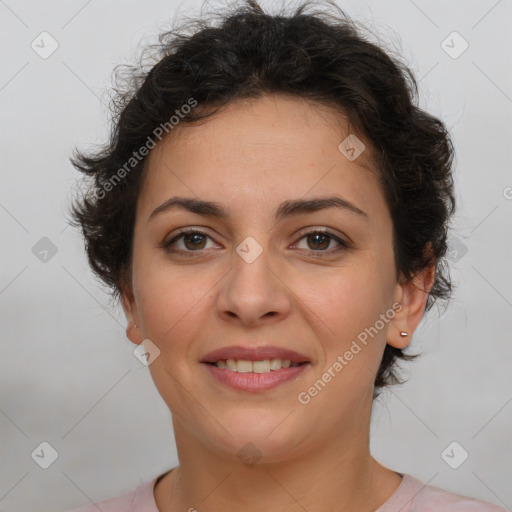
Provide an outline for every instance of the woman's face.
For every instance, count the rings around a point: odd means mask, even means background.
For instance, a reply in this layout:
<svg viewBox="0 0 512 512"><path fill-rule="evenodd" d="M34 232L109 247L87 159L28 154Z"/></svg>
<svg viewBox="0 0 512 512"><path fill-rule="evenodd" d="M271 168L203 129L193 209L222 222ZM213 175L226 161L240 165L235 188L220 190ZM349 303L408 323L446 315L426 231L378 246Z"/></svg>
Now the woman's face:
<svg viewBox="0 0 512 512"><path fill-rule="evenodd" d="M397 283L392 246L392 222L377 176L369 168L369 146L358 156L349 147L345 154L338 147L349 134L341 118L296 98L272 94L262 98L231 103L228 108L201 125L180 125L149 154L147 178L138 201L134 238L132 289L122 296L129 323L127 334L135 344L149 338L148 351L161 351L148 368L179 429L216 452L235 455L249 442L269 461L323 445L331 438L366 436L375 377L386 342L402 347L399 331L413 328L398 310L397 301L404 300L404 288ZM296 351L306 362L286 380L272 387L257 387L258 373L240 373L243 385L255 387L238 389L216 378L216 374L229 371L202 362L211 351L236 345L249 348L270 346ZM193 212L181 205L151 213L172 197L214 203L226 216L211 215L212 209ZM295 209L292 203L338 197L339 204L309 203ZM191 228L204 233L179 237L181 230ZM272 376L263 362L260 370ZM166 250L162 245L175 239Z"/></svg>

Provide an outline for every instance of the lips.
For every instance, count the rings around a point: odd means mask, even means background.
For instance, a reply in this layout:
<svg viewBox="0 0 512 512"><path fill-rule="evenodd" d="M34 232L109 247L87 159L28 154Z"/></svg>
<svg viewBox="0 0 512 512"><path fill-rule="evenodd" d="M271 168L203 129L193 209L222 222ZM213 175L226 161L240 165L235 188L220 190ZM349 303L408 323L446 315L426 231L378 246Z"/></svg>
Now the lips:
<svg viewBox="0 0 512 512"><path fill-rule="evenodd" d="M293 363L301 363L310 362L308 357L295 351L275 346L246 347L238 345L217 349L208 353L202 358L200 362L205 363L215 363L220 360L229 360L227 359L254 361L259 361L267 359L276 359L289 360Z"/></svg>
<svg viewBox="0 0 512 512"><path fill-rule="evenodd" d="M210 352L201 358L201 364L216 381L239 392L260 392L267 391L288 382L292 382L311 371L311 362L308 357L291 349L275 346L267 346L251 347L235 345L221 348Z"/></svg>

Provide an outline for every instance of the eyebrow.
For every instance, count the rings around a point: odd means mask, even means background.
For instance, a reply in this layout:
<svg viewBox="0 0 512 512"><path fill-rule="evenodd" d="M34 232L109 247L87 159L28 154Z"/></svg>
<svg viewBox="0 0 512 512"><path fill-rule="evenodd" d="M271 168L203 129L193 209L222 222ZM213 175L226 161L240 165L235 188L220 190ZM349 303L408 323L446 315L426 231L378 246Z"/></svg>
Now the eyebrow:
<svg viewBox="0 0 512 512"><path fill-rule="evenodd" d="M276 222L292 216L316 212L328 208L336 208L357 214L367 219L368 215L362 210L347 200L336 196L324 197L308 199L288 200L281 203L276 212L274 218ZM167 200L162 204L153 210L148 219L149 223L155 216L162 212L178 208L200 215L227 220L229 216L228 212L223 206L216 202L201 200L193 198L181 197L174 196Z"/></svg>

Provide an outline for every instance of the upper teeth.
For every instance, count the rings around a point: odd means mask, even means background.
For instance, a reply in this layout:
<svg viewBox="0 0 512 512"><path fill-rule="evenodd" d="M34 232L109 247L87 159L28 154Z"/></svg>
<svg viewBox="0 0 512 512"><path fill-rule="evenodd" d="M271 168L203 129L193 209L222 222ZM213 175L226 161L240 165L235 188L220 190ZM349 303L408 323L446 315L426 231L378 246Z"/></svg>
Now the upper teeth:
<svg viewBox="0 0 512 512"><path fill-rule="evenodd" d="M284 360L278 358L268 359L256 361L230 359L224 360L220 360L215 363L218 368L226 368L229 370L244 373L250 372L259 373L264 373L283 368L287 368L291 366L298 366L300 363L293 363L289 360Z"/></svg>

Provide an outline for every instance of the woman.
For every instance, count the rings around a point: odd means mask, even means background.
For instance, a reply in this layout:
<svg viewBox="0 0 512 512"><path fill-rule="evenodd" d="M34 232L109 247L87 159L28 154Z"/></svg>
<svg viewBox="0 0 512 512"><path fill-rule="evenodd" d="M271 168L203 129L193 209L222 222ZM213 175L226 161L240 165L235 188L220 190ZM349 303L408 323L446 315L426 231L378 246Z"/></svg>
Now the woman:
<svg viewBox="0 0 512 512"><path fill-rule="evenodd" d="M189 36L173 31L162 35L160 60L121 98L111 141L100 153L74 156L75 167L95 180L89 194L71 207L75 224L82 228L91 267L121 301L127 320L127 335L150 370L155 385L171 411L180 465L129 493L79 510L128 511L260 511L270 509L292 511L499 511L496 506L443 491L379 464L369 452L369 430L372 402L381 389L398 381L396 368L425 312L438 300L447 299L452 286L444 265L448 224L455 207L452 174L453 145L443 123L415 106L416 82L409 70L376 46L363 39L348 16L306 12L306 3L290 16L269 16L252 0L222 17L220 26L195 24Z"/></svg>

